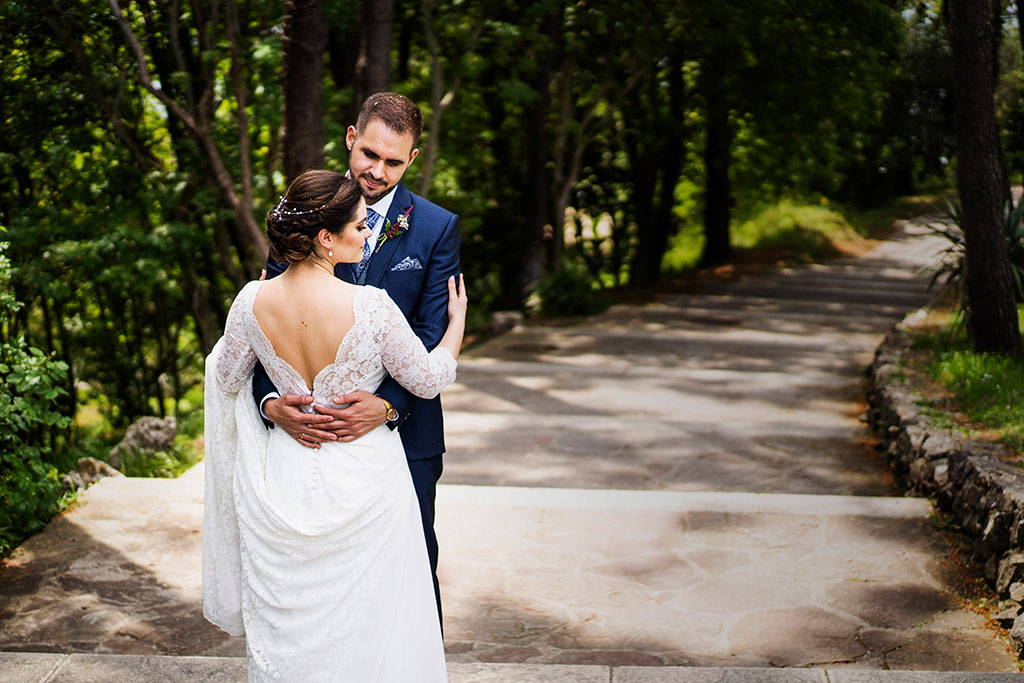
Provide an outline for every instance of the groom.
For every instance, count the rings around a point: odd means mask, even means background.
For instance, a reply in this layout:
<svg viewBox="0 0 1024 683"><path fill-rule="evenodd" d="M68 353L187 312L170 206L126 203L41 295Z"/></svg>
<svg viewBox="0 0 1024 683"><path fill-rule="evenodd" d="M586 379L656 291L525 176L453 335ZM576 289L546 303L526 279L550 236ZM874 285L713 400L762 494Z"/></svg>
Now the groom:
<svg viewBox="0 0 1024 683"><path fill-rule="evenodd" d="M398 93L384 92L371 95L361 107L355 126L348 127L345 141L349 152L349 176L358 182L367 205L367 225L373 229L361 264L340 263L335 268L335 276L349 282L382 287L397 304L429 351L437 345L447 328L448 277L459 273L459 217L410 192L400 180L419 152L416 146L422 131L422 116L416 104ZM442 455L445 449L440 397L428 400L415 397L388 376L374 393L360 391L334 398L335 404L352 404L342 410L316 406L317 414L302 413L297 406L312 403L312 396L279 395L261 365L257 365L252 390L265 418L307 447L318 448L320 443L333 440L351 441L384 424L400 432L418 499L430 562L439 616L441 608L436 570L438 555L437 541L433 526L436 485L442 473ZM268 259L267 278L283 273L286 266Z"/></svg>

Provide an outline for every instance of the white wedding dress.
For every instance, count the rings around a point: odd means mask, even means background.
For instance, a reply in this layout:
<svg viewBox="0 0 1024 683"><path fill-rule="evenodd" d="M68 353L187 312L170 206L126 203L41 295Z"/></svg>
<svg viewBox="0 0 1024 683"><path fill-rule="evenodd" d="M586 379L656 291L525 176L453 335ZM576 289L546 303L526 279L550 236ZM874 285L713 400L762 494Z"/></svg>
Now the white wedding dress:
<svg viewBox="0 0 1024 683"><path fill-rule="evenodd" d="M252 372L258 358L281 393L310 394L303 377L277 355L252 312L261 281L244 286L231 307L224 335L206 361L206 491L203 542L203 604L205 617L228 633L246 636L249 681L387 683L433 683L447 680L440 628L419 509L399 434L383 425L353 443L328 442L317 451L303 447L279 429L265 430L250 392ZM354 324L340 344L334 362L317 373L312 392L314 403L329 407L334 396L358 390L374 391L386 372L417 396L430 398L455 379L456 362L447 350L439 347L428 354L398 308L382 289L362 286L353 297Z"/></svg>

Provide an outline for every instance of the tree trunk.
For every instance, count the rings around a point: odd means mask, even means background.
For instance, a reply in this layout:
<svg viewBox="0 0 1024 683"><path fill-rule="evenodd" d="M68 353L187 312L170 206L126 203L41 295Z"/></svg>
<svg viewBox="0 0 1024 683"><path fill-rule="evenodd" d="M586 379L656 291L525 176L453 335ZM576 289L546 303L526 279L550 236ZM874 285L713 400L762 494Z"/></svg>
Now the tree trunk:
<svg viewBox="0 0 1024 683"><path fill-rule="evenodd" d="M681 51L677 50L673 52L668 79L668 91L669 97L665 129L666 133L661 159L659 198L655 219L658 229L655 234L654 247L655 281L660 280L661 263L666 251L670 235L674 233L676 227L673 215L676 200L675 196L676 186L682 172L685 154L684 142L686 132L684 118L677 113L684 111L684 101L685 89L682 66L683 62Z"/></svg>
<svg viewBox="0 0 1024 683"><path fill-rule="evenodd" d="M653 82L629 100L629 108L623 109L628 119L646 122L626 132L625 141L629 162L632 197L632 213L637 226L637 244L630 270L630 284L634 286L647 285L654 281L651 271L654 247L654 208L658 171L658 147L660 143L652 134L652 123L657 121L657 83Z"/></svg>
<svg viewBox="0 0 1024 683"><path fill-rule="evenodd" d="M330 72L335 89L340 90L350 86L354 88L356 63L359 56L359 35L355 28L347 31L342 28L331 26L328 33L328 48ZM329 112L336 122L344 127L355 122L361 102L356 102L353 95L353 101L346 106Z"/></svg>
<svg viewBox="0 0 1024 683"><path fill-rule="evenodd" d="M241 33L235 0L226 0L227 16L227 30L231 51L231 82L236 98L238 130L238 152L244 204L251 208L253 204L253 178L250 153L250 142L246 104L246 92L242 62Z"/></svg>
<svg viewBox="0 0 1024 683"><path fill-rule="evenodd" d="M526 165L525 192L526 200L526 235L520 280L521 292L525 293L540 280L543 270L543 242L547 211L547 184L546 180L547 142L546 125L547 97L545 89L525 113Z"/></svg>
<svg viewBox="0 0 1024 683"><path fill-rule="evenodd" d="M306 170L321 168L324 163L324 147L322 89L323 56L327 46L327 32L323 0L291 0L288 4L288 12L285 22L284 49L284 134L283 139L284 169L287 183Z"/></svg>
<svg viewBox="0 0 1024 683"><path fill-rule="evenodd" d="M653 236L652 245L653 249L652 258L654 282L660 281L661 264L668 246L669 237L674 234L677 227L673 215L676 200L675 196L676 186L682 171L685 153L683 124L681 120L667 137L661 160L661 179L659 187L659 198L655 215L655 224L657 228ZM682 109L673 108L672 111L679 111Z"/></svg>
<svg viewBox="0 0 1024 683"><path fill-rule="evenodd" d="M988 0L950 0L950 35L954 61L955 123L957 155L957 184L961 202L966 255L966 301L968 329L975 351L1020 354L1022 347L1010 272L1008 251L1003 228L1003 174L1000 166L999 141L993 101L992 27Z"/></svg>
<svg viewBox="0 0 1024 683"><path fill-rule="evenodd" d="M526 212L526 235L520 280L521 290L524 294L539 281L544 271L544 242L548 211L548 189L547 166L549 154L546 120L550 105L550 91L551 73L549 56L550 46L546 49L537 49L535 63L539 65L530 84L538 97L524 110L526 150L525 186ZM544 18L543 28L548 35L556 34L561 18L560 13L552 13Z"/></svg>
<svg viewBox="0 0 1024 683"><path fill-rule="evenodd" d="M999 82L1001 65L999 57L1003 33L1003 17L1006 9L1004 0L990 0L989 13L992 30L992 38L990 42L992 83L993 93ZM998 144L997 148L999 165L1001 177L1001 185L1002 199L1004 203L1009 203L1012 209L1013 199L1008 169L1002 144Z"/></svg>
<svg viewBox="0 0 1024 683"><path fill-rule="evenodd" d="M414 27L414 23L407 19L399 22L399 33L397 63L397 81L402 82L407 81L410 77L411 70L410 63L413 42L418 31L418 26Z"/></svg>
<svg viewBox="0 0 1024 683"><path fill-rule="evenodd" d="M359 0L359 55L355 65L354 82L354 105L358 111L365 99L374 93L388 90L390 86L390 57L392 45L394 12L394 0Z"/></svg>
<svg viewBox="0 0 1024 683"><path fill-rule="evenodd" d="M732 134L728 118L729 114L728 108L717 93L712 93L707 102L707 115L704 156L705 170L704 215L705 243L701 260L703 266L719 265L727 261L732 255L729 232L730 228L732 198L729 174Z"/></svg>
<svg viewBox="0 0 1024 683"><path fill-rule="evenodd" d="M454 96L454 91L444 95L445 77L440 48L434 28L434 19L433 14L435 7L435 0L421 0L421 10L423 25L423 36L430 56L431 70L431 109L427 140L422 160L420 164L420 175L418 193L423 196L428 196L432 180L434 166L438 157L441 121L445 110Z"/></svg>
<svg viewBox="0 0 1024 683"><path fill-rule="evenodd" d="M1016 0L1015 4L1018 29L1018 37L1023 54L1024 52L1024 22L1024 0Z"/></svg>
<svg viewBox="0 0 1024 683"><path fill-rule="evenodd" d="M684 155L684 129L679 112L683 111L683 99L684 89L681 58L674 54L667 76L668 102L661 103L658 96L665 91L661 77L657 75L657 86L646 101L649 112L648 121L653 122L651 129L659 132L653 154L640 162L641 166L650 165L654 175L649 192L635 181L645 182L634 172L634 192L638 197L642 194L649 207L641 211L639 200L637 209L638 241L630 277L631 285L650 285L660 281L661 266L673 224L672 210L675 204L675 188L682 170ZM648 131L646 145L650 146L650 131ZM643 100L639 100L640 106L644 106ZM635 168L637 161L630 164Z"/></svg>

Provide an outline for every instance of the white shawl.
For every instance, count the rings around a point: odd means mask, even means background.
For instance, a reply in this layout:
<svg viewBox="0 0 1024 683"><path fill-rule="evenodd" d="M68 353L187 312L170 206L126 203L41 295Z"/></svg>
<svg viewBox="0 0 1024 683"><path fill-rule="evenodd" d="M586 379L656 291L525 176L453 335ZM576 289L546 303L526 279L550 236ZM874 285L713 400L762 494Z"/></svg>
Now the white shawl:
<svg viewBox="0 0 1024 683"><path fill-rule="evenodd" d="M238 392L227 392L219 385L215 369L217 361L226 346L222 337L206 360L205 386L205 502L203 530L203 613L205 618L235 637L244 633L242 609L242 571L239 531L235 497L238 457L250 457L264 459L269 435L259 418L258 411L251 397L251 377Z"/></svg>

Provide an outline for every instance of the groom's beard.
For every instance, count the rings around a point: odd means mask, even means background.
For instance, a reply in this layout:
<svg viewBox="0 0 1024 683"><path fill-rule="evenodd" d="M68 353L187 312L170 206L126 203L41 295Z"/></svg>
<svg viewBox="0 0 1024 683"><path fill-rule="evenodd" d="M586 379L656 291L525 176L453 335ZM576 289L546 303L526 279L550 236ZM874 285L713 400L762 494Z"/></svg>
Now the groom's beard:
<svg viewBox="0 0 1024 683"><path fill-rule="evenodd" d="M376 182L373 187L369 187L366 183L376 181L372 177L367 174L363 174L359 176L358 183L363 196L367 203L372 205L395 186L387 186L384 181Z"/></svg>

